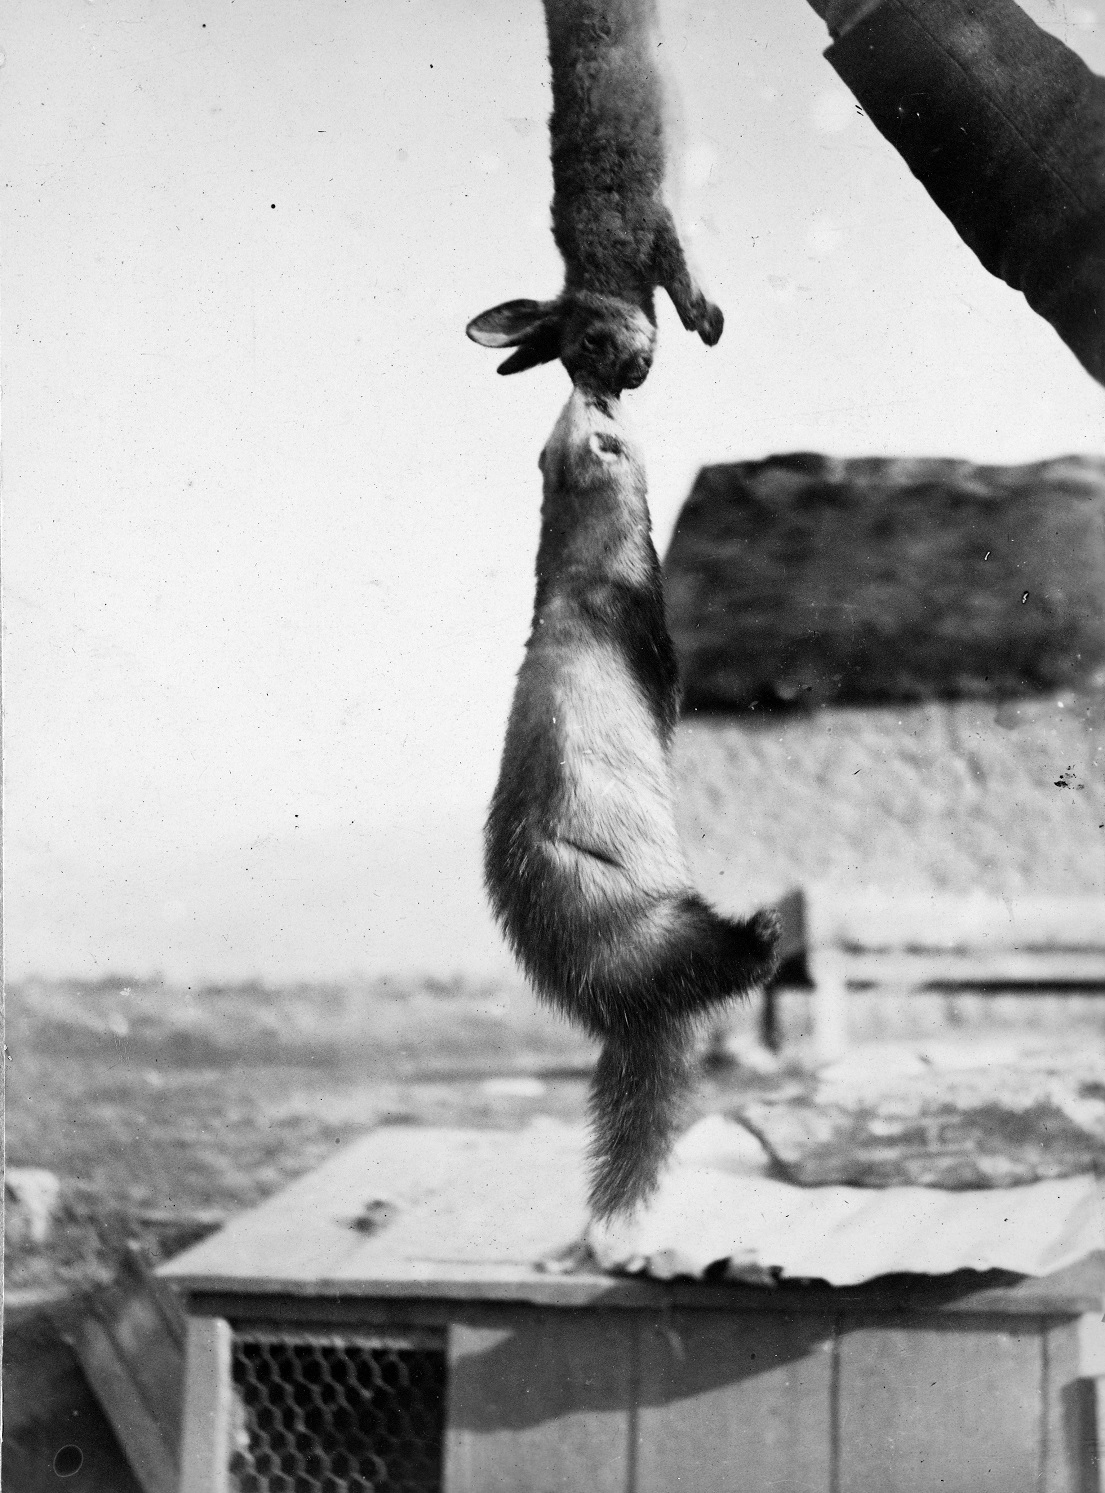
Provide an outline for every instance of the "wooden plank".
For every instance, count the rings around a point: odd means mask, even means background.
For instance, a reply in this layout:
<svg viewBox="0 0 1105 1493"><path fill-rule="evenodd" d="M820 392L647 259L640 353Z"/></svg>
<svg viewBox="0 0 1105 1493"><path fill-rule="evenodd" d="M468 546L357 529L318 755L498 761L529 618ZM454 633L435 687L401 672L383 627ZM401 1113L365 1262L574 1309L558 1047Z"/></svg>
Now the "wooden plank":
<svg viewBox="0 0 1105 1493"><path fill-rule="evenodd" d="M94 1396L71 1343L80 1322L83 1303L74 1297L49 1299L40 1291L37 1307L29 1292L22 1292L14 1308L5 1298L3 1329L3 1462L0 1486L12 1493L65 1493L143 1493L99 1401ZM79 1474L62 1480L52 1469L60 1450L77 1448L83 1458ZM76 1460L73 1450L66 1450L58 1464L63 1468Z"/></svg>
<svg viewBox="0 0 1105 1493"><path fill-rule="evenodd" d="M497 1325L452 1327L450 1335L445 1473L445 1493L547 1493L554 1488L580 1488L592 1493L624 1493L629 1483L629 1454L634 1382L636 1317L595 1313L530 1312Z"/></svg>
<svg viewBox="0 0 1105 1493"><path fill-rule="evenodd" d="M581 1236L586 1222L583 1128L549 1123L516 1133L404 1127L378 1130L255 1209L236 1217L223 1230L177 1257L158 1273L166 1280L266 1278L314 1289L322 1280L354 1282L405 1268L433 1269L460 1264L527 1266ZM388 1222L367 1235L357 1227L372 1204L388 1204Z"/></svg>
<svg viewBox="0 0 1105 1493"><path fill-rule="evenodd" d="M809 943L806 962L814 987L812 1001L816 1048L828 1059L844 1051L848 1043L847 991L897 997L908 991L941 990L1036 994L1041 989L1066 992L1105 993L1105 898L1099 896L1002 898L987 896L908 895L849 892L846 896L823 891L807 899L805 925Z"/></svg>
<svg viewBox="0 0 1105 1493"><path fill-rule="evenodd" d="M161 1268L159 1275L187 1294L203 1296L497 1300L566 1307L609 1306L660 1308L669 1302L730 1310L824 1310L805 1287L773 1291L722 1284L672 1284L600 1275L554 1275L536 1269L537 1258L582 1233L585 1220L583 1134L569 1129L552 1145L494 1132L450 1132L410 1129L373 1133L330 1164ZM946 1284L878 1286L856 1298L872 1309L963 1310L957 1303L980 1290L987 1292L985 1310L1076 1315L1099 1304L1105 1284L1105 1261L1098 1259L1081 1272L1065 1272L1050 1283L973 1276ZM397 1219L367 1243L348 1220L376 1196L397 1203ZM472 1219L453 1233L451 1221L472 1192ZM278 1255L280 1241L299 1241L284 1260ZM328 1241L337 1233L342 1241L332 1249Z"/></svg>
<svg viewBox="0 0 1105 1493"><path fill-rule="evenodd" d="M397 1175L395 1189L414 1178L417 1191L405 1205L401 1193L397 1217L377 1239L359 1240L358 1250L347 1260L343 1273L358 1277L370 1262L383 1256L430 1262L531 1265L581 1239L587 1223L585 1164L586 1134L584 1127L553 1123L514 1132L438 1131L438 1139L431 1143L433 1176L426 1165L427 1143L412 1128L398 1133L392 1164Z"/></svg>
<svg viewBox="0 0 1105 1493"><path fill-rule="evenodd" d="M145 1493L178 1493L178 1471L176 1449L167 1438L163 1427L151 1412L135 1372L136 1367L122 1354L105 1325L94 1316L82 1321L73 1345L84 1372L125 1453L129 1462Z"/></svg>
<svg viewBox="0 0 1105 1493"><path fill-rule="evenodd" d="M831 1406L833 1323L831 1316L744 1316L673 1312L642 1319L636 1486L640 1493L666 1493L681 1486L703 1493L730 1493L735 1488L768 1489L778 1493L828 1493L831 1487Z"/></svg>
<svg viewBox="0 0 1105 1493"><path fill-rule="evenodd" d="M807 961L814 984L812 1002L814 1051L819 1062L828 1063L841 1056L848 1046L847 960L840 950L820 945Z"/></svg>
<svg viewBox="0 0 1105 1493"><path fill-rule="evenodd" d="M117 1359L124 1365L134 1385L135 1391L175 1460L179 1455L184 1383L184 1321L179 1308L164 1285L154 1279L137 1259L126 1260L114 1285L93 1299L91 1309L95 1322L110 1339ZM80 1354L84 1327L76 1338L77 1350ZM85 1365L94 1389L93 1367Z"/></svg>
<svg viewBox="0 0 1105 1493"><path fill-rule="evenodd" d="M769 1050L776 1050L780 1040L776 988L795 980L804 983L808 981L806 963L809 944L805 890L794 887L774 903L780 922L777 976L763 989L760 1022L760 1039ZM718 1035L723 1037L729 1023L722 1020L717 1029Z"/></svg>
<svg viewBox="0 0 1105 1493"><path fill-rule="evenodd" d="M836 1289L820 1284L787 1283L769 1288L725 1282L671 1281L593 1274L555 1276L524 1268L463 1266L453 1270L395 1268L356 1280L323 1280L306 1285L256 1277L196 1279L181 1283L190 1295L190 1311L233 1316L268 1315L281 1303L292 1310L313 1310L307 1303L337 1303L341 1311L354 1310L352 1303L387 1302L394 1313L406 1302L455 1311L455 1303L508 1303L538 1307L666 1310L672 1307L717 1311L822 1313L848 1309L866 1313L896 1314L903 1311L936 1316L988 1313L1016 1316L1074 1316L1101 1309L1105 1292L1105 1253L1099 1251L1047 1278L1019 1277L1008 1273L963 1271L936 1279L913 1276L889 1277L863 1285Z"/></svg>
<svg viewBox="0 0 1105 1493"><path fill-rule="evenodd" d="M1099 1493L1095 1380L1088 1377L1080 1340L1081 1319L1049 1322L1045 1326L1045 1470L1041 1493ZM1100 1311L1091 1319L1100 1327Z"/></svg>
<svg viewBox="0 0 1105 1493"><path fill-rule="evenodd" d="M1092 1381L1093 1424L1094 1428L1089 1458L1090 1472L1087 1481L1096 1493L1105 1488L1105 1477L1102 1472L1105 1467L1105 1436L1102 1429L1105 1425L1105 1380L1098 1378Z"/></svg>
<svg viewBox="0 0 1105 1493"><path fill-rule="evenodd" d="M186 1356L186 1384L181 1465L180 1493L228 1493L231 1424L233 1415L233 1395L231 1355L232 1337L229 1324L222 1318L192 1316L188 1322Z"/></svg>
<svg viewBox="0 0 1105 1493"><path fill-rule="evenodd" d="M1037 1324L1011 1325L1007 1320L980 1318L968 1323L935 1327L915 1323L877 1324L854 1318L843 1322L839 1348L838 1493L934 1493L943 1489L993 1490L997 1493L1038 1493L1044 1464L1043 1335Z"/></svg>
<svg viewBox="0 0 1105 1493"><path fill-rule="evenodd" d="M839 952L833 966L850 988L930 988L1031 987L1097 989L1105 990L1105 950L1025 950L948 952L930 951L909 952L848 950ZM814 976L820 986L820 972Z"/></svg>

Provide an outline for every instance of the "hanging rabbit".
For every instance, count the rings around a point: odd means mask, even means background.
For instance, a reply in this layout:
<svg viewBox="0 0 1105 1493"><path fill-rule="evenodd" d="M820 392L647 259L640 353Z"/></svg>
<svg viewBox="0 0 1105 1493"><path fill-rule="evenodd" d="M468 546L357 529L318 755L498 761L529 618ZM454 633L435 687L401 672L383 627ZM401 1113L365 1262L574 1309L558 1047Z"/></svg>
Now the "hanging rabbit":
<svg viewBox="0 0 1105 1493"><path fill-rule="evenodd" d="M484 346L517 349L497 370L507 375L559 358L576 385L600 396L638 387L649 374L656 341L655 288L665 288L685 326L713 346L722 335L723 315L692 279L672 215L663 199L665 156L662 83L656 61L658 39L655 0L545 0L553 99L550 127L554 194L552 208L553 235L566 267L562 293L552 301L512 300L476 316L467 326L468 337Z"/></svg>

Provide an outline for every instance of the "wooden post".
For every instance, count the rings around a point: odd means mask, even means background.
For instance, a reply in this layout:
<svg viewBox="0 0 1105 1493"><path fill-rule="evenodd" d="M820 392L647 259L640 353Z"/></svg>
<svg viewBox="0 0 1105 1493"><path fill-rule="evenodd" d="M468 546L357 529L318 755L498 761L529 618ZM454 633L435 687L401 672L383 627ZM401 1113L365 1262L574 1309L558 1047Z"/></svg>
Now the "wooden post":
<svg viewBox="0 0 1105 1493"><path fill-rule="evenodd" d="M188 1319L186 1351L181 1493L228 1493L228 1473L233 1393L231 1353L231 1328L223 1318L196 1316Z"/></svg>
<svg viewBox="0 0 1105 1493"><path fill-rule="evenodd" d="M848 1048L847 1013L847 990L843 958L838 950L830 946L822 945L810 949L809 966L814 986L812 1003L814 1048L817 1061L823 1063L833 1061L841 1056Z"/></svg>
<svg viewBox="0 0 1105 1493"><path fill-rule="evenodd" d="M1100 1313L1083 1314L1078 1323L1079 1369L1081 1377L1092 1381L1094 1386L1095 1432L1095 1464L1092 1470L1093 1475L1084 1485L1105 1493L1105 1322Z"/></svg>
<svg viewBox="0 0 1105 1493"><path fill-rule="evenodd" d="M793 976L795 964L805 965L808 957L808 943L806 897L802 888L795 888L782 895L775 904L780 923L780 934L778 950L778 969L776 978L765 987L763 994L760 1034L762 1043L769 1051L777 1052L782 1044L778 1013L777 986L787 983L788 974ZM808 966L801 973L808 974Z"/></svg>

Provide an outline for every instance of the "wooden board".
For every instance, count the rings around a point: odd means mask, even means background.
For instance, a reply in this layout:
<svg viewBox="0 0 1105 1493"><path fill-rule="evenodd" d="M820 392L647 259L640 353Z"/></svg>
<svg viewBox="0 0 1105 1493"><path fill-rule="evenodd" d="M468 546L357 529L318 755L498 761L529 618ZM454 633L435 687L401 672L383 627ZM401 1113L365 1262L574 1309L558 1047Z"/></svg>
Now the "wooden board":
<svg viewBox="0 0 1105 1493"><path fill-rule="evenodd" d="M572 1485L596 1493L624 1493L629 1483L630 1441L635 1384L635 1320L622 1314L522 1312L500 1325L456 1325L450 1332L445 1484L450 1493L544 1493L564 1484L569 1469Z"/></svg>
<svg viewBox="0 0 1105 1493"><path fill-rule="evenodd" d="M1096 1256L1042 1282L968 1272L934 1281L902 1276L847 1290L546 1274L533 1262L581 1230L583 1218L583 1135L563 1130L539 1136L404 1129L374 1133L326 1166L163 1268L162 1276L188 1295L192 1321L183 1486L210 1493L218 1482L231 1426L228 1324L345 1329L446 1327L449 1358L445 1480L449 1493L542 1493L566 1487L648 1493L685 1486L707 1493L746 1487L809 1493L932 1493L947 1488L1084 1493L1085 1438L1078 1338L1061 1319L1102 1312L1105 1256ZM394 1209L375 1235L359 1233L350 1220L380 1218L379 1201Z"/></svg>
<svg viewBox="0 0 1105 1493"><path fill-rule="evenodd" d="M145 1493L176 1493L179 1477L176 1448L164 1434L158 1420L151 1412L147 1398L142 1392L141 1373L120 1352L117 1343L98 1320L92 1318L83 1322L76 1348L81 1365L126 1454L127 1458ZM179 1419L180 1398L168 1410ZM183 1375L181 1371L178 1396L183 1390Z"/></svg>
<svg viewBox="0 0 1105 1493"><path fill-rule="evenodd" d="M87 1310L71 1332L71 1342L84 1373L146 1493L177 1493L184 1377L184 1322L174 1298L146 1269L136 1254L126 1255L114 1285L91 1299Z"/></svg>
<svg viewBox="0 0 1105 1493"><path fill-rule="evenodd" d="M1100 1308L1105 1290L1105 1256L1094 1256L1044 1281L968 1273L938 1280L906 1278L838 1292L815 1286L790 1286L773 1289L694 1281L667 1282L594 1274L550 1275L536 1264L582 1233L585 1222L584 1135L566 1127L550 1139L500 1133L401 1128L377 1131L259 1207L236 1217L226 1228L161 1267L158 1275L212 1314L266 1316L275 1300L291 1310L295 1303L364 1300L442 1302L507 1301L570 1308L656 1308L667 1304L742 1312L837 1311L850 1301L866 1310L954 1313L974 1309L1015 1314L1075 1315ZM372 1198L399 1200L396 1220L367 1239L347 1223Z"/></svg>
<svg viewBox="0 0 1105 1493"><path fill-rule="evenodd" d="M1060 1321L1045 1324L1044 1351L1045 1385L1043 1434L1045 1445L1045 1470L1041 1493L1098 1493L1098 1486L1088 1475L1097 1463L1095 1390L1093 1380L1084 1377L1079 1346L1079 1322Z"/></svg>
<svg viewBox="0 0 1105 1493"><path fill-rule="evenodd" d="M764 1488L780 1493L884 1493L944 1493L945 1489L1088 1493L1096 1461L1094 1395L1079 1348L1079 1323L1054 1319L1016 1324L996 1315L932 1324L916 1318L886 1321L831 1309L843 1293L835 1293L820 1315L705 1313L700 1311L560 1312L502 1306L456 1307L449 1333L449 1378L444 1485L449 1493L542 1493L558 1487L584 1487L597 1493L659 1493L684 1486L705 1493ZM230 1432L227 1324L198 1318L191 1343L195 1371L185 1487L211 1493Z"/></svg>
<svg viewBox="0 0 1105 1493"><path fill-rule="evenodd" d="M848 1046L848 1012L855 992L893 1001L925 992L1034 997L1046 993L1066 996L1105 994L1105 896L1029 896L1010 899L981 895L847 893L842 895L819 889L817 895L791 894L799 917L791 916L790 925L799 940L764 996L762 1035L768 1047L779 1045L779 1003L781 987L813 988L814 1047L825 1060L839 1057Z"/></svg>
<svg viewBox="0 0 1105 1493"><path fill-rule="evenodd" d="M1043 1336L1036 1323L1014 1328L1007 1322L982 1318L969 1323L928 1326L845 1321L839 1345L838 1491L843 1493L930 1493L939 1488L999 1493L1038 1493L1044 1470Z"/></svg>
<svg viewBox="0 0 1105 1493"><path fill-rule="evenodd" d="M226 1320L194 1316L189 1319L186 1348L186 1398L183 1421L180 1493L229 1493L229 1462L234 1409L231 1358L231 1330Z"/></svg>
<svg viewBox="0 0 1105 1493"><path fill-rule="evenodd" d="M906 988L938 990L1002 989L1006 991L1075 988L1089 991L1105 989L1105 948L1087 950L1025 949L1002 952L874 951L854 949L843 952L841 968L847 985L855 989L883 989L896 992Z"/></svg>
<svg viewBox="0 0 1105 1493"><path fill-rule="evenodd" d="M736 1488L769 1489L776 1493L831 1493L833 1317L826 1315L779 1316L713 1315L674 1311L642 1319L636 1489L641 1493L665 1493L684 1486L698 1493L729 1493Z"/></svg>
<svg viewBox="0 0 1105 1493"><path fill-rule="evenodd" d="M3 1446L2 1487L15 1493L56 1493L67 1488L76 1493L144 1493L99 1402L93 1394L71 1344L85 1305L83 1299L66 1298L63 1294L25 1291L5 1294L3 1336ZM53 1470L54 1459L63 1448L78 1449L83 1460L78 1474L62 1481ZM62 1459L73 1458L71 1449Z"/></svg>
<svg viewBox="0 0 1105 1493"><path fill-rule="evenodd" d="M582 1129L552 1123L516 1133L396 1127L379 1130L174 1260L162 1273L169 1279L268 1279L293 1289L314 1288L322 1281L351 1282L403 1276L418 1279L465 1267L495 1271L529 1270L541 1256L569 1244L582 1233L586 1220ZM387 1220L365 1233L362 1224L375 1218Z"/></svg>
<svg viewBox="0 0 1105 1493"><path fill-rule="evenodd" d="M815 983L828 976L853 989L880 990L898 995L906 989L1034 991L1041 989L1105 990L1105 896L1040 896L1008 899L979 895L968 897L859 894L841 897L826 893L807 899L808 966Z"/></svg>
<svg viewBox="0 0 1105 1493"><path fill-rule="evenodd" d="M440 1324L502 1306L639 1311L685 1310L775 1315L793 1313L821 1314L846 1309L867 1313L892 1315L907 1310L920 1316L953 1317L983 1313L1016 1317L1063 1318L1102 1311L1105 1300L1105 1252L1098 1252L1073 1266L1045 1278L1021 1277L998 1271L980 1273L966 1270L944 1277L888 1276L857 1287L834 1288L818 1283L788 1283L770 1287L723 1281L661 1280L593 1274L553 1276L532 1270L479 1271L473 1267L415 1277L408 1273L349 1281L320 1281L317 1286L290 1291L277 1282L252 1279L235 1282L198 1280L187 1282L188 1311L246 1320L260 1317L289 1322L348 1322Z"/></svg>

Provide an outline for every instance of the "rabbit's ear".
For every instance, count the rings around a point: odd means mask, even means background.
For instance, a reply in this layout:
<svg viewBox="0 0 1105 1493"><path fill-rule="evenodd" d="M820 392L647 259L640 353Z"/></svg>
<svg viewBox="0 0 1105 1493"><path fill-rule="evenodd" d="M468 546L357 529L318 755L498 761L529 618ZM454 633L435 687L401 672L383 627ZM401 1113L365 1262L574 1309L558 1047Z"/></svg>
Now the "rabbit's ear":
<svg viewBox="0 0 1105 1493"><path fill-rule="evenodd" d="M502 375L514 374L535 366L556 360L560 356L561 340L559 323L553 322L539 325L532 335L509 357L498 367L497 372Z"/></svg>
<svg viewBox="0 0 1105 1493"><path fill-rule="evenodd" d="M558 306L556 302L539 302L527 299L520 299L504 303L477 316L467 325L466 334L472 340L486 347L507 347L527 343L538 333L544 334L549 325L558 319Z"/></svg>

